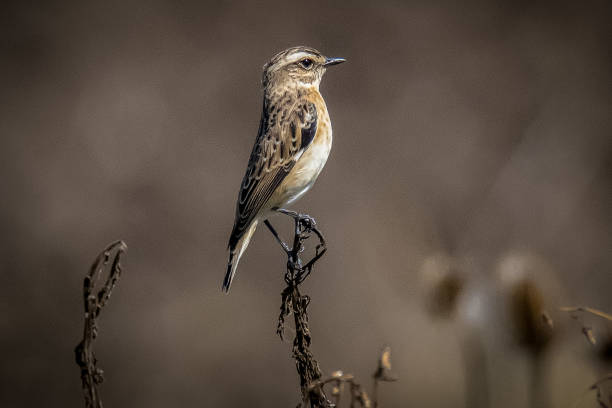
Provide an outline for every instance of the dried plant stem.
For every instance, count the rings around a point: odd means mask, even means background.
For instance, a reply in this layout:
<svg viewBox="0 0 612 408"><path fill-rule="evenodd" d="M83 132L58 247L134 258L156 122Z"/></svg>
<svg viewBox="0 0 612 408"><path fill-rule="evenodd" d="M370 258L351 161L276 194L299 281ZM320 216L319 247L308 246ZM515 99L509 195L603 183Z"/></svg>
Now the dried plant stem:
<svg viewBox="0 0 612 408"><path fill-rule="evenodd" d="M547 365L546 360L546 354L544 350L531 353L530 358L530 365L531 377L529 383L530 391L529 389L530 407L533 408L549 408L549 390L546 369Z"/></svg>
<svg viewBox="0 0 612 408"><path fill-rule="evenodd" d="M469 329L460 341L462 351L461 355L463 359L465 387L465 407L474 408L489 408L490 404L489 389L489 381L486 352L481 339L481 334L475 329Z"/></svg>
<svg viewBox="0 0 612 408"><path fill-rule="evenodd" d="M348 383L351 397L350 406L352 408L359 406L363 408L371 408L373 407L372 403L365 390L360 384L356 382L353 375L349 374L345 374L341 371L336 371L328 378L324 379L320 379L314 382L309 386L309 390L313 390L318 388L323 389L324 386L330 384L334 385L334 389L332 393L334 400L332 407L336 406L340 403L341 396L344 390L344 385ZM309 400L304 399L302 402L301 407L308 407Z"/></svg>
<svg viewBox="0 0 612 408"><path fill-rule="evenodd" d="M582 402L585 396L592 391L595 391L598 404L601 408L612 408L612 386L609 385L612 383L612 374L608 374L593 383L571 407L577 408ZM563 307L559 309L564 312L568 312L572 318L581 322L583 333L590 344L595 345L596 343L596 339L592 331L591 327L584 324L577 314L580 312L593 315L606 320L612 322L612 315L590 307ZM604 388L606 384L609 388Z"/></svg>
<svg viewBox="0 0 612 408"><path fill-rule="evenodd" d="M579 317L578 313L580 312L593 315L599 317L608 321L612 321L612 315L606 313L593 308L587 307L563 307L559 310L569 313L572 318L579 321L582 326L581 330L586 339L593 345L595 345L597 341L590 326L585 324L583 320Z"/></svg>
<svg viewBox="0 0 612 408"><path fill-rule="evenodd" d="M373 384L372 395L372 399L374 403L373 407L376 408L378 408L378 390L379 380L375 378L374 377Z"/></svg>
<svg viewBox="0 0 612 408"><path fill-rule="evenodd" d="M302 296L299 291L297 286L293 286L286 289L289 293L284 293L289 304L294 317L295 331L295 337L293 343L293 358L295 359L297 371L300 378L300 384L303 398L311 403L312 407L324 407L331 406L325 395L322 387L316 386L312 386L323 376L318 363L310 350L311 338L308 322L307 308L309 300L307 296Z"/></svg>
<svg viewBox="0 0 612 408"><path fill-rule="evenodd" d="M97 335L97 318L111 295L112 291L117 283L122 271L120 261L121 256L127 249L127 245L122 241L118 241L111 244L98 255L84 280L83 288L84 306L84 327L83 338L75 349L76 362L80 369L81 373L82 386L86 408L102 408L102 402L97 387L103 380L103 371L97 367L97 361L92 348L93 342ZM100 281L103 271L110 265L109 274L102 287L95 293L96 284ZM110 257L114 253L114 257Z"/></svg>
<svg viewBox="0 0 612 408"><path fill-rule="evenodd" d="M291 247L281 240L278 234L268 220L264 222L287 255L287 268L284 279L287 285L281 294L281 305L277 328L277 334L283 339L286 318L292 313L295 327L295 336L293 340L292 355L296 363L296 367L300 380L302 400L298 407L305 408L312 408L316 407L331 408L338 405L344 390L344 385L348 383L350 392L350 407L372 408L377 406L377 398L374 399L374 405L363 387L355 381L352 375L344 374L340 371L334 372L331 377L324 379L320 368L310 349L312 339L308 324L308 317L307 308L310 302L310 298L300 293L299 286L310 275L315 264L326 252L326 245L324 237L316 227L315 220L310 217L285 210L278 210L294 219L294 232L293 243ZM383 351L379 360L378 368L374 374L374 385L376 394L379 381L395 381L396 377L391 374L390 348L386 347ZM304 243L314 234L319 242L316 246L314 255L308 262L303 263L299 255L304 251ZM324 386L332 383L334 387L330 395L334 401L330 401L325 393Z"/></svg>
<svg viewBox="0 0 612 408"><path fill-rule="evenodd" d="M378 390L380 382L393 382L398 380L397 376L391 372L391 348L388 346L384 347L380 355L377 368L373 375L373 387L372 400L374 408L379 408L378 397Z"/></svg>
<svg viewBox="0 0 612 408"><path fill-rule="evenodd" d="M572 313L580 312L589 313L591 314L607 320L612 321L612 315L609 314L590 307L561 307L560 310L565 312Z"/></svg>
<svg viewBox="0 0 612 408"><path fill-rule="evenodd" d="M326 250L324 237L316 227L313 219L307 216L283 210L282 212L292 217L295 224L293 244L291 248L281 240L269 221L264 222L287 253L287 269L285 276L286 287L281 294L281 306L278 320L277 333L283 339L285 318L292 314L294 318L295 332L292 351L300 381L303 400L308 402L311 407L332 407L331 403L327 398L321 386L312 386L323 376L318 363L310 350L311 336L308 324L307 308L310 300L308 296L300 295L299 286L311 273L315 263L322 257ZM313 233L319 240L314 257L303 265L299 255L304 249L304 243Z"/></svg>

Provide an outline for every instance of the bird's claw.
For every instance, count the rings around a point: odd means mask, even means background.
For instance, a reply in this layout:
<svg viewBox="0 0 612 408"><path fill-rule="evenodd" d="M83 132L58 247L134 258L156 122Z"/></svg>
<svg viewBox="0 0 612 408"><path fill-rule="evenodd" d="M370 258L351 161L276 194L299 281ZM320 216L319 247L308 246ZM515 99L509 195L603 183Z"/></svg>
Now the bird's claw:
<svg viewBox="0 0 612 408"><path fill-rule="evenodd" d="M305 230L311 230L316 226L316 222L315 219L310 216L306 214L298 214L298 220L299 224L303 226Z"/></svg>
<svg viewBox="0 0 612 408"><path fill-rule="evenodd" d="M277 211L293 218L297 221L299 225L304 227L306 229L311 229L315 227L316 223L315 219L310 216L306 214L297 213L297 212L281 208L276 210Z"/></svg>

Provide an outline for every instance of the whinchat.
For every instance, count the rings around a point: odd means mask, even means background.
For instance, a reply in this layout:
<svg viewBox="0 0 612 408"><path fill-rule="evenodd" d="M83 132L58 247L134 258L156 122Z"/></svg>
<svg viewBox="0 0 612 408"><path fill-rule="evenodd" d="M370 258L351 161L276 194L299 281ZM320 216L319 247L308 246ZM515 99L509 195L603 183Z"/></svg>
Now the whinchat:
<svg viewBox="0 0 612 408"><path fill-rule="evenodd" d="M276 211L285 211L283 207L295 201L311 188L326 163L332 144L332 128L326 105L319 91L320 82L328 67L344 62L344 58L330 58L311 48L299 46L280 52L264 65L262 83L264 89L263 110L258 133L238 195L234 225L229 240L229 260L222 289L227 292L235 275L238 264L259 222L264 221Z"/></svg>

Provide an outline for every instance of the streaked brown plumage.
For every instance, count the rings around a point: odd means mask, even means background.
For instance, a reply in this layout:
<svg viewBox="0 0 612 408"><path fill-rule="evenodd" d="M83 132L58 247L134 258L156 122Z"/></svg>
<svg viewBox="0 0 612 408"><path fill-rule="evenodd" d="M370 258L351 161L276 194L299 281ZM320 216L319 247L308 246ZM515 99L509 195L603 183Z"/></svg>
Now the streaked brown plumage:
<svg viewBox="0 0 612 408"><path fill-rule="evenodd" d="M258 133L238 196L234 226L229 241L229 260L222 290L228 291L237 268L238 262L249 242L259 222L264 220L273 212L298 199L314 184L328 157L332 141L332 128L325 103L319 91L319 84L327 66L345 62L340 58L326 58L316 50L306 47L293 47L276 55L264 66L262 83L264 88L263 112Z"/></svg>

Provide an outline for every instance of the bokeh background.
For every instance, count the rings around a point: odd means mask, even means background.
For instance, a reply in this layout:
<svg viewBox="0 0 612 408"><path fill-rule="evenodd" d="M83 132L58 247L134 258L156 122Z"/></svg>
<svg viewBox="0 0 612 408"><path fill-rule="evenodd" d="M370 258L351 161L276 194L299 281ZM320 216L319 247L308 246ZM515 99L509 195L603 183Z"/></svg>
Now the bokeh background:
<svg viewBox="0 0 612 408"><path fill-rule="evenodd" d="M562 2L329 2L310 0L247 3L194 1L16 2L4 5L1 15L0 108L0 216L2 240L0 247L0 407L83 406L73 349L82 334L82 279L97 253L109 242L121 238L129 244L123 276L101 318L96 353L107 376L101 392L107 407L290 407L298 402L299 388L289 344L275 335L285 261L268 232L260 228L242 261L229 297L220 292L236 195L257 130L261 106L261 67L274 53L304 43L350 62L329 70L321 85L335 129L331 158L314 189L294 207L313 215L329 240L329 251L303 288L312 298L310 309L313 349L325 373L338 369L353 373L369 388L380 347L390 344L398 383L381 385L383 406L461 407L470 403L470 389L480 390L494 407L527 407L534 365L518 339L508 306L513 283L527 277L556 325L539 371L551 407L569 407L594 380L610 368L580 334L580 323L557 311L560 305L584 305L612 311L612 34L610 1ZM439 277L455 273L461 281L461 295L450 313L437 313L426 305ZM481 345L473 364L466 355L466 337ZM278 217L273 220L286 232L287 220ZM596 406L593 396L585 398L583 407ZM606 333L594 319L595 336Z"/></svg>

